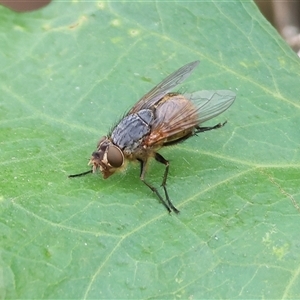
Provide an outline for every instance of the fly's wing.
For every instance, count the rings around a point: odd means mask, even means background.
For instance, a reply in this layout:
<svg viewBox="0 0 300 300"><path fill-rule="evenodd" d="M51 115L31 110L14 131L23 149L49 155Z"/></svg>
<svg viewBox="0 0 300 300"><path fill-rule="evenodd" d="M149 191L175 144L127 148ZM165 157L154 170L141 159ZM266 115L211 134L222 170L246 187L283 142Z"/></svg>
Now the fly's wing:
<svg viewBox="0 0 300 300"><path fill-rule="evenodd" d="M169 92L176 86L184 81L189 76L199 63L199 61L195 61L185 65L170 75L161 82L140 99L130 110L127 115L138 112L139 110L148 108L152 106Z"/></svg>
<svg viewBox="0 0 300 300"><path fill-rule="evenodd" d="M203 90L188 94L187 92L184 96L192 102L196 106L198 114L198 125L206 121L215 117L223 112L229 108L233 103L236 97L235 93L229 90L217 90L215 91Z"/></svg>
<svg viewBox="0 0 300 300"><path fill-rule="evenodd" d="M194 127L220 114L230 107L234 101L236 96L234 92L227 90L210 91L204 90L189 94L177 95L171 97L165 101L162 101L161 107L159 103L156 111L158 115L152 127L151 133L145 142L147 146L157 145L166 142L175 141L191 133Z"/></svg>

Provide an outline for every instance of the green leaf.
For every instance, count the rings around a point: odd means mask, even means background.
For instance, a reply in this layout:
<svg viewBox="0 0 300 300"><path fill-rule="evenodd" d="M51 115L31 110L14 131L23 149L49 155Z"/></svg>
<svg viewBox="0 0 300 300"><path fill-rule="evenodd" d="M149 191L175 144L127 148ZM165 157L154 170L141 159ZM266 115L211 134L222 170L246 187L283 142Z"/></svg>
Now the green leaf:
<svg viewBox="0 0 300 300"><path fill-rule="evenodd" d="M0 7L1 43L0 51L1 131L1 203L0 298L7 298L183 298L295 299L300 297L299 215L300 211L299 175L300 147L299 60L250 1L216 2L57 2L37 11L21 14ZM181 144L159 151L171 162L167 188L173 202L182 213L169 215L149 189L139 181L139 164L130 164L126 171L104 180L97 174L68 180L67 175L88 170L87 162L98 141L140 97L169 74L185 64L198 59L202 62L184 84L182 90L193 91L204 89L231 89L237 93L237 99L231 108L219 117L206 123L211 126L228 119L228 125L218 130L204 133ZM153 162L149 169L147 180L160 189L164 166Z"/></svg>

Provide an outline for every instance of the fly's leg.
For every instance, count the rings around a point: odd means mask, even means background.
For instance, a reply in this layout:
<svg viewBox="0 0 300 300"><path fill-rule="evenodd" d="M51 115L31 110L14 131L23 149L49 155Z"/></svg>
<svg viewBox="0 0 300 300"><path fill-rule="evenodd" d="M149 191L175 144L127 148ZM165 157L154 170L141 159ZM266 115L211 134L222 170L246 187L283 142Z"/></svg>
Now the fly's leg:
<svg viewBox="0 0 300 300"><path fill-rule="evenodd" d="M194 135L195 134L211 130L220 128L224 126L227 122L226 120L224 123L218 123L217 125L210 127L205 127L195 126L196 131L195 131Z"/></svg>
<svg viewBox="0 0 300 300"><path fill-rule="evenodd" d="M146 182L144 178L145 178L146 168L146 162L142 160L139 160L141 168L140 173L140 178L142 182L152 190L157 196L161 202L165 207L168 211L170 214L171 212L171 208L169 206L162 197L159 193L156 188L151 185L147 182Z"/></svg>
<svg viewBox="0 0 300 300"><path fill-rule="evenodd" d="M93 173L93 170L90 170L88 171L76 174L70 175L67 176L70 178L83 176L88 174Z"/></svg>
<svg viewBox="0 0 300 300"><path fill-rule="evenodd" d="M166 166L163 178L162 184L161 184L164 190L166 199L168 203L169 207L171 207L171 208L174 212L178 214L179 212L179 211L172 203L170 199L166 188L166 184L169 168L169 161L166 160L163 156L158 153L155 153L155 157L156 161L157 161L165 165Z"/></svg>

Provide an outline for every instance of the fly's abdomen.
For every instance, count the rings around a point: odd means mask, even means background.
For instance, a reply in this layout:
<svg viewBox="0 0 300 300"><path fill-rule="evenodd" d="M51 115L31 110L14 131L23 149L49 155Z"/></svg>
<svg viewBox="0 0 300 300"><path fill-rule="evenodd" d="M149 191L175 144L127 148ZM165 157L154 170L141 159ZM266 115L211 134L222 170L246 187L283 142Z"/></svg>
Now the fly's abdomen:
<svg viewBox="0 0 300 300"><path fill-rule="evenodd" d="M131 152L140 146L143 137L150 134L151 127L154 117L152 110L148 109L144 109L134 114L131 114L122 119L118 125L114 129L111 135L111 138L114 144L118 146L119 148L127 150Z"/></svg>

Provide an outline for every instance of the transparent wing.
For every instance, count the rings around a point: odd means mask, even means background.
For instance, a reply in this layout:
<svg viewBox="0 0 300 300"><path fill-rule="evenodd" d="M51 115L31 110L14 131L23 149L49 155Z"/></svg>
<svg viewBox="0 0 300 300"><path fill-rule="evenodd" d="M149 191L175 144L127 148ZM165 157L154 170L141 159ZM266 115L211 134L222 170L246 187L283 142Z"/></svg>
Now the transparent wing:
<svg viewBox="0 0 300 300"><path fill-rule="evenodd" d="M229 90L204 90L191 93L187 93L183 95L192 102L196 106L198 114L198 123L200 124L206 121L215 117L223 112L229 108L233 103L236 97L235 93Z"/></svg>
<svg viewBox="0 0 300 300"><path fill-rule="evenodd" d="M184 81L188 77L189 77L192 72L197 66L199 63L199 61L195 61L185 65L170 75L141 98L130 110L127 115L134 113L142 109L148 108L152 106L169 92L176 86Z"/></svg>
<svg viewBox="0 0 300 300"><path fill-rule="evenodd" d="M193 130L194 127L220 114L230 107L234 101L236 96L234 92L227 90L210 91L204 90L193 93L181 95L176 95L170 98L157 107L157 118L152 126L151 133L146 142L147 146L151 146L155 144L160 144L164 141L175 141L181 138Z"/></svg>

